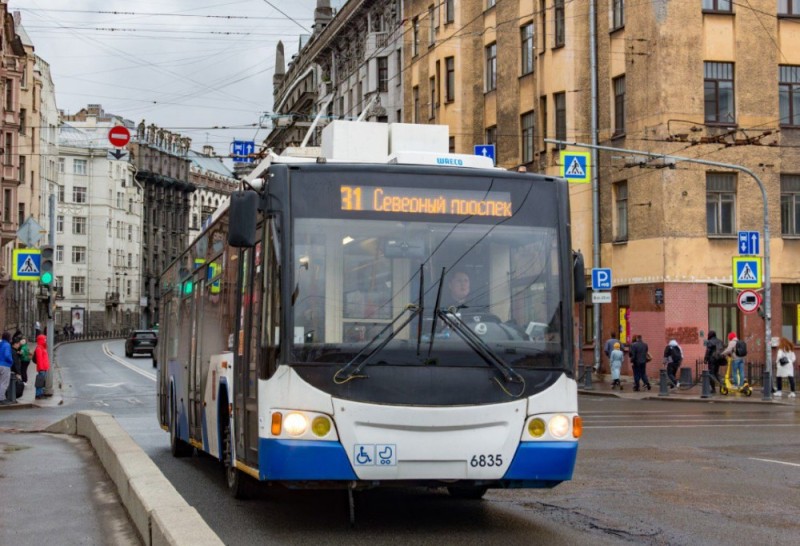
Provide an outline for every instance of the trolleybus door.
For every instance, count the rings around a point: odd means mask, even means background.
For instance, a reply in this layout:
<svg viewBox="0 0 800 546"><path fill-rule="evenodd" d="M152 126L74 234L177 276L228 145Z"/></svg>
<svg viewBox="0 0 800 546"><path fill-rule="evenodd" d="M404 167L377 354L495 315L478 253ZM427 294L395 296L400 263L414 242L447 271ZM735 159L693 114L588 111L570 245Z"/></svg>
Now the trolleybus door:
<svg viewBox="0 0 800 546"><path fill-rule="evenodd" d="M249 464L257 465L258 459L258 366L260 357L261 300L263 293L263 281L264 269L261 236L253 249L243 249L240 254L241 303L238 324L234 386L235 396L237 455Z"/></svg>
<svg viewBox="0 0 800 546"><path fill-rule="evenodd" d="M189 388L190 424L191 438L198 440L202 439L202 412L203 394L202 367L199 362L200 354L198 346L198 325L202 321L206 271L206 267L197 267L193 273L192 314L193 318L192 323L190 355L189 360Z"/></svg>

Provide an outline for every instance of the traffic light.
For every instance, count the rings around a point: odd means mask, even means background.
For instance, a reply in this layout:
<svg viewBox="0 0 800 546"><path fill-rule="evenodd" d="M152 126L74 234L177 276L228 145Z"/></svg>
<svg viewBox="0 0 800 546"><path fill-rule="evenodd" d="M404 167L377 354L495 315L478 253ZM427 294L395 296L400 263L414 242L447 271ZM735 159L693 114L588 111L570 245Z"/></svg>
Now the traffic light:
<svg viewBox="0 0 800 546"><path fill-rule="evenodd" d="M43 285L52 286L54 281L54 247L51 245L46 245L41 248L40 282Z"/></svg>

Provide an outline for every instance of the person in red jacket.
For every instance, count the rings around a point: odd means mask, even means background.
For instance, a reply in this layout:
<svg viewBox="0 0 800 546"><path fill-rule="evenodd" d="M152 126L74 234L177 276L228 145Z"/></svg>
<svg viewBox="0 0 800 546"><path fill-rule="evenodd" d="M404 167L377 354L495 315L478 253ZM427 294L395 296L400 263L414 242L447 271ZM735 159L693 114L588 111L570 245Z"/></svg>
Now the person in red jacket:
<svg viewBox="0 0 800 546"><path fill-rule="evenodd" d="M33 360L36 364L37 369L36 388L36 399L40 399L45 397L44 392L44 386L46 379L46 375L50 368L49 357L47 351L46 335L41 334L36 337L37 345L33 355ZM41 384L41 387L37 386Z"/></svg>

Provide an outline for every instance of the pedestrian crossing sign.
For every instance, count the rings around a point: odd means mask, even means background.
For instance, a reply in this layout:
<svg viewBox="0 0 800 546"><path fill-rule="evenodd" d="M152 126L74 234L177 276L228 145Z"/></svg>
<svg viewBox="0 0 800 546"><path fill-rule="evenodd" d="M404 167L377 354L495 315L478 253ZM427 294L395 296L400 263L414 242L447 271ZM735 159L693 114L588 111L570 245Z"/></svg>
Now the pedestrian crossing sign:
<svg viewBox="0 0 800 546"><path fill-rule="evenodd" d="M41 272L41 251L37 249L15 249L13 252L13 262L12 279L19 281L39 281Z"/></svg>
<svg viewBox="0 0 800 546"><path fill-rule="evenodd" d="M757 256L737 256L733 258L733 267L732 271L733 283L734 288L762 288L762 266L761 257Z"/></svg>
<svg viewBox="0 0 800 546"><path fill-rule="evenodd" d="M570 182L577 183L590 183L590 152L576 152L561 150L561 177L566 179Z"/></svg>

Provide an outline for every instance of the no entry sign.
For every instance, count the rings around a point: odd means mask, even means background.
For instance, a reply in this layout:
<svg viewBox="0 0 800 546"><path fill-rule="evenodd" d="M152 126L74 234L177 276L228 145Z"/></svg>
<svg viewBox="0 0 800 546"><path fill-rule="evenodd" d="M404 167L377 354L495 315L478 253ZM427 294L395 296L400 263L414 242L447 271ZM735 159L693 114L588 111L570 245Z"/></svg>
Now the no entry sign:
<svg viewBox="0 0 800 546"><path fill-rule="evenodd" d="M111 128L108 134L108 139L112 146L116 147L121 148L125 146L129 143L131 136L129 130L123 126L118 125Z"/></svg>

